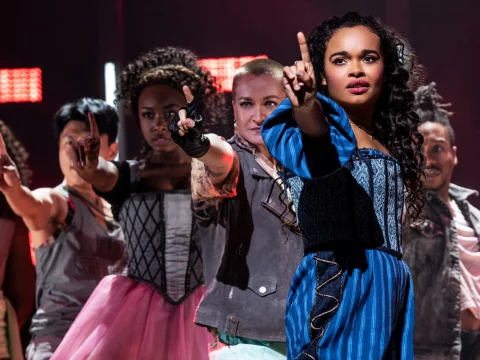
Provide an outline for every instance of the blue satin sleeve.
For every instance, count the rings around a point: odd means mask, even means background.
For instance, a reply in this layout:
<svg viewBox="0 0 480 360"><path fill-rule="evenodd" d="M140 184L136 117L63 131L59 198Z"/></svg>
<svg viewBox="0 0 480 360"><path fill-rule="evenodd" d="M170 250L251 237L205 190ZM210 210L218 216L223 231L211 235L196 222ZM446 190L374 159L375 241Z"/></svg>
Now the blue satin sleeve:
<svg viewBox="0 0 480 360"><path fill-rule="evenodd" d="M292 116L292 106L289 99L284 100L264 122L261 129L262 136L269 151L276 160L285 168L301 178L310 179L327 173L326 168L335 168L334 161L338 167L345 165L350 160L357 145L353 131L349 123L348 117L344 109L327 97L317 93L317 97L321 104L329 125L329 132L325 139L316 139L310 138L301 132Z"/></svg>

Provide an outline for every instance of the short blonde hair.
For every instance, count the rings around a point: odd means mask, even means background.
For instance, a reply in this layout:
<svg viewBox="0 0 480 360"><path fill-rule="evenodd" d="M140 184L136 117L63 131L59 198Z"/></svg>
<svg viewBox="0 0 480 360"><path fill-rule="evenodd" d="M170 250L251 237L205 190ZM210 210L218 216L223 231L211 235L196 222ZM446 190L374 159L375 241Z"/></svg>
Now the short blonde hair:
<svg viewBox="0 0 480 360"><path fill-rule="evenodd" d="M235 92L238 81L241 77L248 74L258 75L269 75L280 80L283 78L283 66L279 63L271 59L257 59L249 62L237 69L234 76L232 88L232 94L235 98Z"/></svg>

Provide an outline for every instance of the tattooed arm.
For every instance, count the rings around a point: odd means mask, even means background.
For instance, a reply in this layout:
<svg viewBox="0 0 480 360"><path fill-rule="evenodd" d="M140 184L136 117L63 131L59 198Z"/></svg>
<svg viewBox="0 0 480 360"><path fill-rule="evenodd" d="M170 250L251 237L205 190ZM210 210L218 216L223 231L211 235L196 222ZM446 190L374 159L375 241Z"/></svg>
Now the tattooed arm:
<svg viewBox="0 0 480 360"><path fill-rule="evenodd" d="M205 164L206 172L213 185L218 185L224 182L224 181L230 173L234 164L235 157L235 153L232 147L229 143L219 136L214 134L207 134L206 136L210 141L210 147L207 154L197 159Z"/></svg>
<svg viewBox="0 0 480 360"><path fill-rule="evenodd" d="M231 171L234 163L235 153L230 144L220 137L214 134L204 134L202 130L203 120L198 108L197 104L189 88L184 85L183 90L188 105L181 109L168 126L172 136L172 140L180 146L187 155L204 163L209 177L212 184L216 186L220 184L224 181Z"/></svg>

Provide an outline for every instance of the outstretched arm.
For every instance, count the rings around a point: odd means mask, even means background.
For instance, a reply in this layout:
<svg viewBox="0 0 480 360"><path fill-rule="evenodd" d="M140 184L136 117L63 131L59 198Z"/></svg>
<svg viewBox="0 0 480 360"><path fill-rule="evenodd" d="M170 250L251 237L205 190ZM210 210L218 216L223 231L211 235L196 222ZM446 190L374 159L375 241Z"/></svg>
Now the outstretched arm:
<svg viewBox="0 0 480 360"><path fill-rule="evenodd" d="M234 163L235 153L232 147L229 143L219 136L214 134L207 134L206 136L210 141L210 147L208 152L198 160L204 163L210 179L213 185L220 185L227 177L231 171Z"/></svg>
<svg viewBox="0 0 480 360"><path fill-rule="evenodd" d="M231 145L219 136L215 134L204 134L202 131L202 119L197 110L193 95L188 87L184 85L183 90L188 104L186 108L179 111L169 128L172 133L172 139L190 156L197 159L205 164L210 180L214 186L222 183L230 173L234 164L235 157L235 153Z"/></svg>
<svg viewBox="0 0 480 360"><path fill-rule="evenodd" d="M326 136L328 132L328 126L320 101L316 98L317 88L314 70L311 62L308 48L304 34L300 31L297 35L302 60L295 62L295 65L284 67L284 78L283 80L286 93L291 103L293 112L293 116L300 130L306 135L311 138L320 138Z"/></svg>
<svg viewBox="0 0 480 360"><path fill-rule="evenodd" d="M262 136L269 151L275 159L287 169L302 178L308 178L323 176L349 161L356 146L356 141L346 113L341 107L330 99L316 92L315 76L303 33L298 33L298 39L303 59L293 66L284 68L284 83L288 98L281 103L265 121L262 125Z"/></svg>
<svg viewBox="0 0 480 360"><path fill-rule="evenodd" d="M97 125L93 114L89 112L88 116L90 124L90 136L80 139L77 143L72 146L71 156L73 165L76 171L82 179L93 185L97 190L104 192L108 192L114 187L118 180L118 170L115 165L99 156L100 148L100 137Z"/></svg>
<svg viewBox="0 0 480 360"><path fill-rule="evenodd" d="M66 217L67 205L66 201L62 196L51 189L40 189L32 191L26 187L21 185L20 177L16 166L8 154L6 148L3 138L0 133L0 191L2 191L12 209L18 216L22 217L28 228L33 231L45 229L49 221L53 218L59 219L62 215Z"/></svg>

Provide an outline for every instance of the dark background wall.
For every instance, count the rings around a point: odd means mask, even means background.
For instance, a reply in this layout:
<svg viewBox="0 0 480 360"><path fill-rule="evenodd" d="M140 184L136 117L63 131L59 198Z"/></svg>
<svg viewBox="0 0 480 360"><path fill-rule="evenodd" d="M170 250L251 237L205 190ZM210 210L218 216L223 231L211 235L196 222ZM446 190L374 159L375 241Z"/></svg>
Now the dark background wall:
<svg viewBox="0 0 480 360"><path fill-rule="evenodd" d="M350 0L302 0L294 3L282 0L272 2L253 0L235 1L141 1L123 0L41 1L26 0L19 2L2 2L1 11L0 32L2 36L0 56L0 68L29 67L41 67L43 72L43 102L34 104L0 104L0 117L9 124L30 152L34 176L34 186L52 186L62 181L58 165L57 145L52 134L51 118L57 108L64 103L82 96L103 97L103 63L110 60L125 62L154 46L173 45L189 47L201 57L215 57L265 54L285 64L293 62L298 56L295 33L300 30L307 32L324 19L352 10L375 14L407 35L429 73L427 81L436 81L440 93L452 106L454 113L453 122L457 135L460 161L453 180L461 185L480 189L480 169L477 165L479 128L474 109L480 77L476 65L480 56L478 41L480 33L474 17L480 10L480 3L470 0L424 0L420 3L406 0L367 0L362 2ZM135 152L139 137L133 124L127 118L127 154L131 156Z"/></svg>

